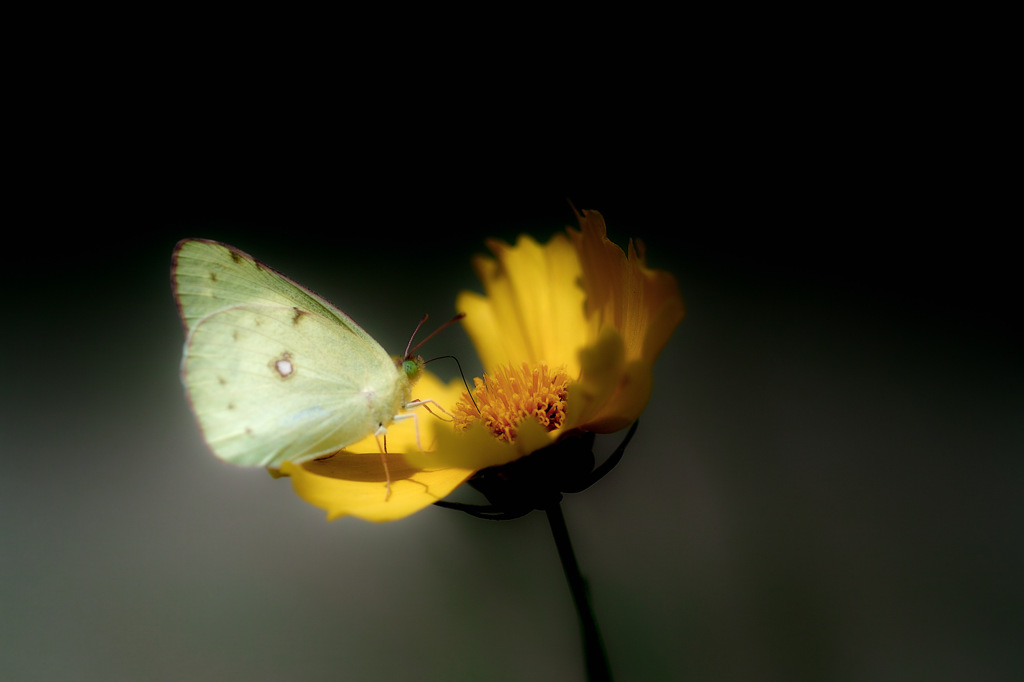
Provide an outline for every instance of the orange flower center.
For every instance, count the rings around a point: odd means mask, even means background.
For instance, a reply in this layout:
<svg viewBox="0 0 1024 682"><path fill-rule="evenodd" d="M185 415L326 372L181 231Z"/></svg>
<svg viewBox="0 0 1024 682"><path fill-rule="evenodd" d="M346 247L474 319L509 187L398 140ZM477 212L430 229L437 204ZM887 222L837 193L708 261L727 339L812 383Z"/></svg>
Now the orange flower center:
<svg viewBox="0 0 1024 682"><path fill-rule="evenodd" d="M553 372L544 364L531 368L525 361L519 368L504 366L482 378L474 378L473 401L465 390L454 408L455 428L463 430L478 420L499 439L512 443L515 439L517 427L524 419L533 418L550 431L560 428L565 418L567 393L569 381L565 368L559 368Z"/></svg>

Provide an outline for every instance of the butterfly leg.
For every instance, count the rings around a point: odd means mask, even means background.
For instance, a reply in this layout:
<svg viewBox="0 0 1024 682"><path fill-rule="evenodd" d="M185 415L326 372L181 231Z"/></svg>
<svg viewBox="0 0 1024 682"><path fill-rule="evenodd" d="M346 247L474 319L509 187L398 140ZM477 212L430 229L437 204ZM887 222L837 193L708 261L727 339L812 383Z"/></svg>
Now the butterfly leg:
<svg viewBox="0 0 1024 682"><path fill-rule="evenodd" d="M381 445L381 438L383 435L385 446L387 430L382 423L374 433L380 451L382 463L386 474L386 491L385 502L390 498L391 488L391 480L386 458L386 447ZM413 420L417 443L417 446L422 453L423 450L420 437L418 417L414 412L395 415L392 422L402 421L410 418ZM438 408L444 410L432 400L427 401L414 401L404 407L416 407L424 404L428 402L434 403Z"/></svg>
<svg viewBox="0 0 1024 682"><path fill-rule="evenodd" d="M432 414L429 404L434 406L454 421L454 416L452 415L433 399L426 399L424 400L413 400L403 405L403 409L410 409L418 407L422 407ZM424 451L421 442L418 417L415 412L409 412L400 414L394 416L393 421L396 422L408 419L412 419L414 423L414 427L416 435L417 446L421 453Z"/></svg>
<svg viewBox="0 0 1024 682"><path fill-rule="evenodd" d="M389 500L391 492L391 482L389 470L386 457L386 448L381 445L380 437L383 436L386 444L386 437L387 429L381 424L374 433L380 452L382 464L385 472L386 480L386 487L385 502Z"/></svg>
<svg viewBox="0 0 1024 682"><path fill-rule="evenodd" d="M444 414L449 417L452 422L456 418L433 399L425 399L423 400L413 400L403 406L406 409L417 407L422 407L432 414L434 414L428 405L432 405Z"/></svg>
<svg viewBox="0 0 1024 682"><path fill-rule="evenodd" d="M415 413L409 412L411 413L404 413L393 416L393 422L403 421L408 419L412 419L414 424L414 428L416 435L417 446L420 451L423 452L423 450L420 437L418 417ZM405 407L409 407L411 405L406 405ZM414 407L419 405L412 405Z"/></svg>

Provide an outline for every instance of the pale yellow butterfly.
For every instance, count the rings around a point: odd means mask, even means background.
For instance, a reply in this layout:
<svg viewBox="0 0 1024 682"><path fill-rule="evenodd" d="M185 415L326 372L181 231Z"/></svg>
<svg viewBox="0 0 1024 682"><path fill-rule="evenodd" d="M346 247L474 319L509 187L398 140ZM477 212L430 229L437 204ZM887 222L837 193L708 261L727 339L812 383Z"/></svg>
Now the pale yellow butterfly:
<svg viewBox="0 0 1024 682"><path fill-rule="evenodd" d="M382 436L391 422L416 416L404 410L434 401L411 401L411 387L423 370L424 360L407 349L405 357L394 359L354 321L330 303L234 247L208 240L190 239L179 241L172 256L172 285L186 333L181 369L182 379L204 439L216 457L236 465L275 468L288 461L297 463L335 452L371 434ZM386 475L386 498L390 493L390 478L382 446L381 453Z"/></svg>

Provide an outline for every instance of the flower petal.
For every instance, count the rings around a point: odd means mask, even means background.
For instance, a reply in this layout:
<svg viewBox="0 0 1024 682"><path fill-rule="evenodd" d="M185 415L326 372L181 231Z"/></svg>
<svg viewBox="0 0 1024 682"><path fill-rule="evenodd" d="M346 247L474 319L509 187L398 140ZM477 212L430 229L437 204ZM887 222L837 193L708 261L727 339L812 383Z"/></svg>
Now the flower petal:
<svg viewBox="0 0 1024 682"><path fill-rule="evenodd" d="M583 292L579 285L580 263L575 249L564 235L557 235L545 246L526 235L519 237L514 247L497 240L487 241L496 259L480 256L474 262L477 273L484 285L486 297L464 292L458 297L457 308L466 314L463 324L474 343L486 368L528 362L533 366L544 362L553 367L565 366L570 377L578 377L579 367L575 351L587 341L588 327L583 312Z"/></svg>
<svg viewBox="0 0 1024 682"><path fill-rule="evenodd" d="M494 304L492 299L473 292L464 291L457 296L455 308L466 315L462 323L473 344L484 367L489 368L509 364L512 357L526 357L528 351L526 340L520 329L514 325L503 324L498 311L503 308Z"/></svg>
<svg viewBox="0 0 1024 682"><path fill-rule="evenodd" d="M472 469L421 470L410 466L401 455L393 453L386 454L391 480L391 496L385 499L385 477L379 453L369 454L357 454L343 451L330 458L310 461L300 465L288 462L282 465L281 471L290 476L295 492L308 503L326 510L328 520L350 515L369 521L380 522L404 518L442 499L472 475Z"/></svg>
<svg viewBox="0 0 1024 682"><path fill-rule="evenodd" d="M623 339L617 330L605 327L596 343L581 350L580 359L583 369L583 380L569 388L568 409L565 428L577 428L600 433L609 433L622 429L639 417L648 402L652 385L652 373L651 364L643 359L627 361Z"/></svg>
<svg viewBox="0 0 1024 682"><path fill-rule="evenodd" d="M582 277L585 290L587 315L601 326L612 326L622 332L627 358L631 360L643 358L652 364L666 343L673 330L683 318L685 309L676 281L670 273L646 268L642 252L639 256L631 239L628 248L628 255L607 238L604 219L599 212L585 210L577 214L580 230L568 230L582 262Z"/></svg>
<svg viewBox="0 0 1024 682"><path fill-rule="evenodd" d="M509 462L520 457L517 446L497 439L481 425L477 423L462 431L456 432L450 425L440 424L433 425L433 434L437 447L430 452L418 453L409 453L409 459L415 466L425 466L461 468L476 470Z"/></svg>
<svg viewBox="0 0 1024 682"><path fill-rule="evenodd" d="M451 424L436 421L431 423L431 441L436 446L425 452L407 452L404 456L413 466L478 470L508 463L550 444L560 431L549 432L533 418L526 418L518 425L516 441L512 444L499 439L479 422L474 423L464 430L456 431Z"/></svg>
<svg viewBox="0 0 1024 682"><path fill-rule="evenodd" d="M588 416L585 430L599 433L612 433L625 428L638 419L649 401L653 382L652 367L645 359L639 359L627 363L616 378L615 389L605 401L596 405L597 409Z"/></svg>

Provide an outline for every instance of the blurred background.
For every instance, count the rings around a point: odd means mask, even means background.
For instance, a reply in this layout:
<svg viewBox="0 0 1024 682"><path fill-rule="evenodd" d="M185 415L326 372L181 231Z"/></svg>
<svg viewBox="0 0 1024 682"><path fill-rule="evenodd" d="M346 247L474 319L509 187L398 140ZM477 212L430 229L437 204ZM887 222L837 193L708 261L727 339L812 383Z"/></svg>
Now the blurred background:
<svg viewBox="0 0 1024 682"><path fill-rule="evenodd" d="M786 149L757 149L758 132L731 148L689 157L683 169L664 157L638 178L622 163L614 177L591 181L611 164L597 152L558 159L564 179L498 172L501 159L448 158L442 145L422 153L347 156L336 146L308 167L287 156L175 148L178 139L105 158L102 143L63 150L70 162L28 169L46 180L11 227L2 282L4 375L0 406L0 680L572 680L584 677L574 610L543 514L499 524L434 507L394 524L333 521L295 496L288 481L222 464L205 450L177 377L183 335L169 287L170 256L177 239L203 236L232 244L333 301L390 350L399 353L423 312L440 321L453 314L456 292L479 287L469 263L490 236L512 241L524 231L543 241L575 221L567 202L604 213L612 241L645 240L649 265L675 273L689 312L659 359L654 395L625 458L611 476L562 503L617 680L1012 680L1024 676L1024 458L1021 336L1010 322L1019 315L1017 260L974 213L929 190L858 174L838 178L810 152L787 171L774 165ZM457 354L472 375L481 370L462 330L451 330L432 340L428 352ZM599 453L614 450L619 436L599 438Z"/></svg>

